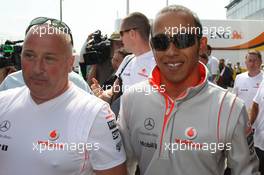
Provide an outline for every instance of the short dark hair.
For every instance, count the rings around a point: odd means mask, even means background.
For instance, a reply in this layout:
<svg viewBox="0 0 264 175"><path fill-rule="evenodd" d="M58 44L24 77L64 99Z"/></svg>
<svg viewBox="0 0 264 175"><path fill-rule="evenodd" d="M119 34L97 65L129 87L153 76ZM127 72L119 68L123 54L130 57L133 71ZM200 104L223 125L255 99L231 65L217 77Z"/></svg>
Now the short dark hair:
<svg viewBox="0 0 264 175"><path fill-rule="evenodd" d="M262 57L260 52L256 50L249 50L246 57L251 54L254 55L256 55L262 62Z"/></svg>
<svg viewBox="0 0 264 175"><path fill-rule="evenodd" d="M191 15L193 17L194 21L195 27L198 27L199 31L197 37L199 42L201 39L203 34L202 33L202 25L200 21L200 20L196 14L197 13L195 13L189 9L183 6L179 5L170 5L168 6L167 6L157 13L159 14L155 15L158 16L164 13L171 12L179 12L181 11Z"/></svg>
<svg viewBox="0 0 264 175"><path fill-rule="evenodd" d="M130 14L122 20L122 26L124 26L125 30L132 29L136 29L139 33L143 40L147 41L149 40L150 30L150 24L148 18L143 14L139 12L135 12Z"/></svg>

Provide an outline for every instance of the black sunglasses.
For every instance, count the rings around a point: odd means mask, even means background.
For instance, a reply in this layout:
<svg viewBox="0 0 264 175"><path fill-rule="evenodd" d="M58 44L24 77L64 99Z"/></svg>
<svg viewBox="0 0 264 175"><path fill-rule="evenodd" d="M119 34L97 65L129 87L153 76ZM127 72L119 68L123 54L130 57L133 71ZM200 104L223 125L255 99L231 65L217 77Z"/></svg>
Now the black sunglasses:
<svg viewBox="0 0 264 175"><path fill-rule="evenodd" d="M194 34L174 34L173 36L169 36L164 34L158 34L151 38L151 45L154 50L161 51L166 51L169 47L171 41L175 46L176 48L181 49L187 48L193 46L195 43L196 39L196 35Z"/></svg>
<svg viewBox="0 0 264 175"><path fill-rule="evenodd" d="M131 31L132 30L138 29L136 28L133 28L125 30L119 32L121 37L122 35L123 37L124 33Z"/></svg>
<svg viewBox="0 0 264 175"><path fill-rule="evenodd" d="M30 30L32 26L44 24L48 21L52 22L51 23L50 25L56 28L57 28L63 32L70 35L71 41L72 46L73 44L73 39L72 34L70 28L66 25L67 24L59 20L51 18L43 17L38 17L34 19L29 23L31 24L27 27L26 31L26 35L27 34L29 30Z"/></svg>

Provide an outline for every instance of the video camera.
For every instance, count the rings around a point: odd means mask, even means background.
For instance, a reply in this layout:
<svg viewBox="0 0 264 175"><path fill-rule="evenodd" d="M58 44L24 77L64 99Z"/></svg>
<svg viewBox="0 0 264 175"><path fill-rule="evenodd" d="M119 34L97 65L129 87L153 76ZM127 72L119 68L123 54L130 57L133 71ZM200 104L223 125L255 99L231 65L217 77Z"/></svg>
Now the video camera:
<svg viewBox="0 0 264 175"><path fill-rule="evenodd" d="M86 52L83 54L84 62L87 65L100 64L107 60L108 59L110 59L111 45L111 43L107 36L102 36L100 30L98 30L93 33L92 32L92 37L88 42L86 48Z"/></svg>
<svg viewBox="0 0 264 175"><path fill-rule="evenodd" d="M16 69L19 70L21 69L21 59L20 61L21 56L20 55L22 50L22 46L16 44L21 43L24 41L22 40L14 41L6 40L5 44L0 45L0 68L3 68L9 66L15 66Z"/></svg>

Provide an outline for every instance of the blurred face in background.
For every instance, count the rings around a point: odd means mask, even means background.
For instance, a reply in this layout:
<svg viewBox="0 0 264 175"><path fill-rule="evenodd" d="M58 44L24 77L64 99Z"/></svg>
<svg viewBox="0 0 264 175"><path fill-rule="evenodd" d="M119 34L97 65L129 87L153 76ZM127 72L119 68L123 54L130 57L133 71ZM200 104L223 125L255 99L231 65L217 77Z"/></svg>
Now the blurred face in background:
<svg viewBox="0 0 264 175"><path fill-rule="evenodd" d="M111 61L112 63L112 65L115 71L116 71L122 62L124 58L124 55L117 51L116 52L115 51Z"/></svg>
<svg viewBox="0 0 264 175"><path fill-rule="evenodd" d="M259 72L261 68L262 60L255 54L248 54L246 57L245 64L247 69L250 73L253 72Z"/></svg>

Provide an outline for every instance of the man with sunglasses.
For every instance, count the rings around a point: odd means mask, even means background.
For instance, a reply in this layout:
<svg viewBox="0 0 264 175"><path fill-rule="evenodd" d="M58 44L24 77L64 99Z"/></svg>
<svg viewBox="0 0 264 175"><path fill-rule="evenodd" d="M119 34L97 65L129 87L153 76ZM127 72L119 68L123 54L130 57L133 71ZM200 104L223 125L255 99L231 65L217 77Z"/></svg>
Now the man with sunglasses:
<svg viewBox="0 0 264 175"><path fill-rule="evenodd" d="M150 79L134 86L122 96L120 115L118 122L119 128L123 138L128 160L128 164L135 162L139 162L140 174L149 175L158 175L162 174L171 175L190 175L194 174L201 175L223 175L225 168L225 159L231 169L233 175L258 175L258 161L254 149L252 134L244 104L232 94L207 81L207 72L205 66L199 62L199 49L206 46L206 40L202 36L202 27L199 18L191 11L184 6L171 5L161 10L157 15L151 31L152 36L150 41L157 64L153 71Z"/></svg>
<svg viewBox="0 0 264 175"><path fill-rule="evenodd" d="M70 175L74 174L82 175L93 174L94 171L96 175L125 175L126 171L124 163L126 158L119 133L115 123L115 117L107 103L87 93L80 89L68 80L68 74L72 69L74 59L72 53L73 42L69 27L63 22L53 19L41 17L33 20L27 30L22 51L21 58L23 78L26 85L22 87L0 92L0 164L1 174L10 175L15 175L19 174L28 175Z"/></svg>
<svg viewBox="0 0 264 175"><path fill-rule="evenodd" d="M149 43L150 26L148 18L144 14L137 12L135 12L130 14L125 18L121 21L120 33L122 41L126 50L133 54L125 57L115 74L118 78L114 85L118 88L111 88L110 90L103 92L96 80L93 80L94 84L91 85L91 89L93 90L94 94L107 101L111 103L120 93L120 88L123 93L131 86L137 83L147 79L156 64L154 59L153 54L150 48ZM118 102L113 104L114 112L115 110L117 114L119 110Z"/></svg>

